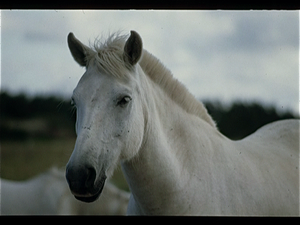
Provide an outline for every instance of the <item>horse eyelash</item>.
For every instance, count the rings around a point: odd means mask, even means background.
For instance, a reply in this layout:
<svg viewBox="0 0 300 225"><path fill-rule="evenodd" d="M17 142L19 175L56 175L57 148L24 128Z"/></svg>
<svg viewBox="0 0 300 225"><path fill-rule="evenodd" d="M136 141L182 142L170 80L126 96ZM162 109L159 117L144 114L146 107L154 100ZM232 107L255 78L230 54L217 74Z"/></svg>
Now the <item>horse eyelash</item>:
<svg viewBox="0 0 300 225"><path fill-rule="evenodd" d="M71 98L71 106L76 107L76 104L73 98Z"/></svg>

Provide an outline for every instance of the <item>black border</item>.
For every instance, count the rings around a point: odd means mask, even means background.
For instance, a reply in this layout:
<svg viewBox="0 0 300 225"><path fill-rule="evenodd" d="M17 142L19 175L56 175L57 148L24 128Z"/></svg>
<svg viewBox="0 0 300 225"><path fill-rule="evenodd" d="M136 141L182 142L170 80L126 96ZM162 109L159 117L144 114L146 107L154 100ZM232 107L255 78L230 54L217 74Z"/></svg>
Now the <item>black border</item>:
<svg viewBox="0 0 300 225"><path fill-rule="evenodd" d="M67 1L63 0L41 1L25 0L27 1L1 1L0 6L1 9L125 9L151 9L164 10L168 9L172 10L176 9L193 10L201 9L205 10L212 9L238 10L263 9L278 10L282 9L295 10L300 10L300 2L295 1L291 2L284 1L262 2L258 3L247 1L240 2L220 1L175 1L157 1L153 0L145 1L144 0L136 1L96 0L77 0Z"/></svg>

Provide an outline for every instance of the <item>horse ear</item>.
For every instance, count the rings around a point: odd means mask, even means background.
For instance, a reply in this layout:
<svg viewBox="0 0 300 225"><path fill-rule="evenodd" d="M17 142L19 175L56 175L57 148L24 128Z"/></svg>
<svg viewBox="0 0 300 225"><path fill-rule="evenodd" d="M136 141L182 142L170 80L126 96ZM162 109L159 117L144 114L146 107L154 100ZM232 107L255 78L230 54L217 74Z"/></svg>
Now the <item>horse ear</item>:
<svg viewBox="0 0 300 225"><path fill-rule="evenodd" d="M142 41L142 40L138 33L134 31L131 31L131 35L130 36L126 42L124 48L124 58L125 62L126 62L133 66L134 65L138 62L141 57L143 48Z"/></svg>
<svg viewBox="0 0 300 225"><path fill-rule="evenodd" d="M88 47L83 44L77 39L75 37L73 33L69 33L68 38L67 36L68 46L73 57L76 62L81 66L87 66L86 58L88 51Z"/></svg>

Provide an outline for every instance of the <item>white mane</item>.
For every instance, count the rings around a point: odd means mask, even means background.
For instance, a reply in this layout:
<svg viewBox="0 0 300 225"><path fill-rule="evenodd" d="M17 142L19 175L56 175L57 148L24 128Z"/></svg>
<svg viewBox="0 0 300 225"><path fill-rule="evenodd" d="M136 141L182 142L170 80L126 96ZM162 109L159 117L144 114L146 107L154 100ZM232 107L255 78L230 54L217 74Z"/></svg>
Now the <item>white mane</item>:
<svg viewBox="0 0 300 225"><path fill-rule="evenodd" d="M145 50L143 50L143 54L142 58L139 63L141 67L148 76L164 90L169 96L174 101L189 113L197 116L201 118L207 122L211 125L215 127L216 126L214 122L204 106L204 105L193 96L184 85L174 78L170 70L165 67L157 58Z"/></svg>
<svg viewBox="0 0 300 225"><path fill-rule="evenodd" d="M214 127L216 126L203 104L196 99L187 89L184 85L174 78L170 70L169 70L154 56L144 49L142 57L139 63L144 72L167 93L170 98L189 113L200 117ZM96 40L93 47L94 54L90 54L87 60L88 62L94 59L99 69L118 77L126 76L126 72L132 68L123 61L123 51L126 40L128 36L126 35L120 35L118 32L111 35L103 42L99 39Z"/></svg>

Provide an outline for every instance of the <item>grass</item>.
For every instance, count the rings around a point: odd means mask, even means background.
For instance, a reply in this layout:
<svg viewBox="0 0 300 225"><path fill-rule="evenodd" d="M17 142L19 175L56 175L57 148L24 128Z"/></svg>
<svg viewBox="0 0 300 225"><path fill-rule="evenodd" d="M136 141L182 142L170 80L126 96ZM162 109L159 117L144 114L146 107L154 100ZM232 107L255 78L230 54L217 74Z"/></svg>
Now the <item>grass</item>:
<svg viewBox="0 0 300 225"><path fill-rule="evenodd" d="M52 140L44 139L29 139L25 141L9 141L1 142L1 168L0 172L1 178L12 180L24 180L28 179L45 171L51 167L56 166L59 168L64 169L72 153L75 142L75 138L71 138L67 139L56 139ZM120 188L129 191L128 186L122 174L121 169L117 169L111 180L114 184Z"/></svg>

